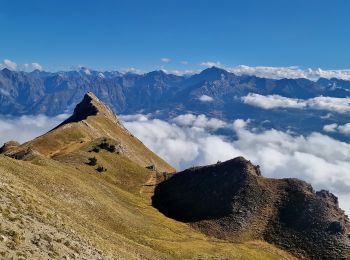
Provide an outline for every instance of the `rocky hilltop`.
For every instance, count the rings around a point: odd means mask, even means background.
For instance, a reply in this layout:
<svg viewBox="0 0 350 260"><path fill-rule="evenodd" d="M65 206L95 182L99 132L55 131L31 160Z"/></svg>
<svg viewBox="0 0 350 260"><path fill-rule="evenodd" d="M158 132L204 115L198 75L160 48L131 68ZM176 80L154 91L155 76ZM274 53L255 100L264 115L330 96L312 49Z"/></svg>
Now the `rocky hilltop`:
<svg viewBox="0 0 350 260"><path fill-rule="evenodd" d="M324 190L315 192L309 184L297 179L270 179L262 176L259 167L241 157L239 157L228 161L209 166L192 168L176 174L158 185L153 196L153 205L168 217L187 223L204 233L222 239L238 242L255 239L264 240L288 251L300 258L313 259L346 259L350 252L350 228L349 219L339 207L337 198L332 194Z"/></svg>

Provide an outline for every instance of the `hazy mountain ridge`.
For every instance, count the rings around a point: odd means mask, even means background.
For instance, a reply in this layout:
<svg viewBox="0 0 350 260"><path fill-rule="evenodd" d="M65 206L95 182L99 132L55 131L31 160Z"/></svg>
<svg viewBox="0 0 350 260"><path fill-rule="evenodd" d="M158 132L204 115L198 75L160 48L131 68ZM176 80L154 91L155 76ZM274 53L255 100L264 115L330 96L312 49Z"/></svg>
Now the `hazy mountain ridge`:
<svg viewBox="0 0 350 260"><path fill-rule="evenodd" d="M261 78L253 76L239 76L216 67L212 67L194 75L188 76L179 76L166 73L162 71L155 71L143 74L91 71L86 69L75 71L60 72L54 73L41 71L25 72L11 71L7 69L0 70L0 110L2 114L18 115L29 114L38 114L42 113L50 116L72 111L75 106L87 91L93 91L99 98L112 107L115 112L126 114L136 113L142 111L148 113L160 110L167 115L193 111L197 113L213 114L223 118L230 118L230 111L238 106L237 98L250 93L256 93L264 95L275 94L293 98L310 98L322 95L334 97L344 97L349 96L350 82L336 79L320 79L316 82L305 79L281 79L281 80ZM199 99L203 94L212 98L211 102L204 102Z"/></svg>

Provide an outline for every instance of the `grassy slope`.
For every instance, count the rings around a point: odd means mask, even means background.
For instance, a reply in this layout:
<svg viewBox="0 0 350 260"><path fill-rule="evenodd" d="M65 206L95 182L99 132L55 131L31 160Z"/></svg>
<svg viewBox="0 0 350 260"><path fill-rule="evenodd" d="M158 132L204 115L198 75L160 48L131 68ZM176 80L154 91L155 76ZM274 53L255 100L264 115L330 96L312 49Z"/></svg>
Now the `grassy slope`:
<svg viewBox="0 0 350 260"><path fill-rule="evenodd" d="M126 156L113 154L105 151L96 154L97 159L109 169L105 174L97 173L94 168L83 163L89 153L83 149L68 156L63 156L56 161L43 157L36 157L31 161L18 161L0 155L0 178L3 185L12 185L14 196L22 190L22 196L27 196L32 202L31 208L39 208L37 216L43 224L55 227L61 233L66 235L68 231L80 237L74 240L91 245L101 251L104 256L126 259L166 259L170 258L181 259L218 257L232 259L292 259L289 255L267 244L260 241L238 244L234 244L206 237L184 224L172 220L165 217L149 205L149 200L138 193L144 182L148 179L150 172L132 162ZM17 243L15 248L20 249L31 243L29 238ZM23 215L36 210L23 209L18 211ZM2 222L9 222L2 213ZM71 160L69 164L61 162ZM80 252L85 251L83 246Z"/></svg>
<svg viewBox="0 0 350 260"><path fill-rule="evenodd" d="M29 147L48 157L53 157L71 153L80 149L96 139L106 137L116 142L121 144L124 149L124 154L130 159L143 167L154 164L160 172L175 172L175 169L151 151L139 140L128 132L123 126L112 121L108 118L100 115L89 117L85 120L77 123L72 123L65 125L22 145L14 150L16 151L28 149Z"/></svg>

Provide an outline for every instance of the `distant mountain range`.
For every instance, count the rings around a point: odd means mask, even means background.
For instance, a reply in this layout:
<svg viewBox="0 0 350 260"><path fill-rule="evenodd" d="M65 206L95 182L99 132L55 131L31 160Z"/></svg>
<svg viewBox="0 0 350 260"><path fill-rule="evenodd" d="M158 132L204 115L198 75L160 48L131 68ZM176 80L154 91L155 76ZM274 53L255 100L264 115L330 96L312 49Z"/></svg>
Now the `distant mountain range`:
<svg viewBox="0 0 350 260"><path fill-rule="evenodd" d="M210 114L215 114L220 117L227 118L231 117L230 109L238 97L252 93L264 95L276 94L287 97L304 99L318 96L345 97L350 95L350 81L335 79L326 79L322 78L315 82L307 79L275 79L259 78L255 76L238 76L223 69L213 67L204 70L198 74L187 76L179 76L159 71L155 71L140 75L131 73L107 72L101 72L84 69L77 71L72 71L52 73L37 70L32 72L11 71L7 69L0 70L0 108L1 114L21 115L26 114L37 114L41 113L52 116L66 112L72 112L74 106L83 96L87 91L92 91L118 113L154 112L158 109L174 113L181 113L189 111ZM204 95L211 97L210 101L199 99Z"/></svg>
<svg viewBox="0 0 350 260"><path fill-rule="evenodd" d="M229 120L240 118L250 118L255 120L256 124L268 123L268 127L283 129L301 129L301 132L306 133L319 130L324 124L337 123L347 123L350 119L346 114L340 115L335 119L319 120L328 113L322 110L309 112L297 110L269 110L262 113L261 109L242 102L240 97L253 93L264 95L274 94L292 98L306 99L319 96L340 97L350 97L350 82L334 78L330 79L321 78L316 81L305 79L282 79L278 80L244 75L238 76L223 69L213 67L204 70L198 74L180 76L166 73L162 71L155 71L143 74L92 71L84 68L78 71L54 72L34 71L29 73L4 69L0 72L0 115L27 115L44 114L52 116L64 113L72 113L75 104L79 102L87 91L92 91L104 102L110 106L115 112L120 114L151 113L159 118L168 119L180 114L190 113L195 114L204 114L208 116Z"/></svg>

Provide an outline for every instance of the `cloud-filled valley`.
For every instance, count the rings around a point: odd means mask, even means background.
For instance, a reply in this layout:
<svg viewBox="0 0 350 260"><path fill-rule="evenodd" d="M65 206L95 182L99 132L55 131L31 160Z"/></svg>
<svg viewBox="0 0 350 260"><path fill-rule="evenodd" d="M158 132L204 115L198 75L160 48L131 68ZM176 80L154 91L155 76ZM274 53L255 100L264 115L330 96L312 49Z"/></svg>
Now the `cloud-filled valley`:
<svg viewBox="0 0 350 260"><path fill-rule="evenodd" d="M299 178L312 184L315 189L328 189L339 196L341 206L350 213L350 204L346 198L350 198L350 176L348 172L350 165L350 144L336 140L324 134L318 133L313 133L307 136L298 135L273 129L263 130L251 128L249 120L243 120L239 119L229 122L201 115L184 114L167 121L153 118L148 115L137 114L120 116L127 128L147 146L179 170L198 165L210 164L230 159L237 156L243 156L261 166L263 175L276 178ZM62 115L55 117L40 116L24 116L17 118L1 117L0 122L0 143L10 140L16 140L22 142L29 140L48 131L68 116ZM222 129L231 134L224 136L219 134Z"/></svg>
<svg viewBox="0 0 350 260"><path fill-rule="evenodd" d="M299 178L312 184L315 189L329 189L339 197L341 206L350 213L350 204L347 199L350 195L350 176L348 172L350 165L350 144L336 140L320 133L314 133L308 136L297 135L272 129L260 132L255 129L249 129L249 121L239 120L229 123L219 120L215 123L205 116L182 115L169 122L156 119L149 119L143 115L139 115L131 119L122 117L127 128L153 150L180 170L192 166L210 164L230 159L237 156L244 156L261 167L264 176L278 178ZM237 138L233 139L215 134L212 130L222 127L230 129Z"/></svg>
<svg viewBox="0 0 350 260"><path fill-rule="evenodd" d="M32 116L11 117L5 116L0 116L0 145L5 142L12 140L17 141L21 143L32 139L50 130L56 126L69 116L66 114L62 114L55 117L49 117L44 115Z"/></svg>

